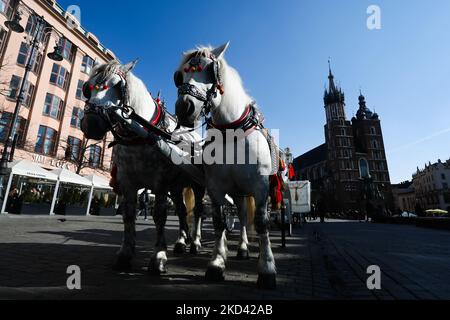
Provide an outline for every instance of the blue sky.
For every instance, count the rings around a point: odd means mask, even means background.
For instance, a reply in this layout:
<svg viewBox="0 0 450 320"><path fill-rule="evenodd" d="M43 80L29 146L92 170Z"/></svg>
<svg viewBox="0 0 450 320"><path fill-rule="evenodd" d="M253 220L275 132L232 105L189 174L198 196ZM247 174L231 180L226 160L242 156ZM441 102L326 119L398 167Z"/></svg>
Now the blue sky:
<svg viewBox="0 0 450 320"><path fill-rule="evenodd" d="M418 166L422 168L426 162L450 159L450 0L423 1L353 0L340 1L322 0L265 0L177 1L173 0L147 1L118 1L58 0L62 6L77 5L81 7L81 18L83 26L92 32L125 63L139 56L140 63L135 71L146 83L150 91L154 93L161 89L172 111L176 96L176 89L173 84L173 73L184 51L200 44L219 45L229 40L231 44L226 56L228 62L239 71L248 91L256 100L266 116L266 127L280 129L280 141L283 148L289 146L297 156L324 142L325 113L323 107L323 93L328 71L327 59L331 56L333 72L346 95L348 119L356 112L360 87L370 108L375 109L381 118L392 182L396 183L410 178ZM382 29L370 31L366 27L367 7L376 3L381 9Z"/></svg>

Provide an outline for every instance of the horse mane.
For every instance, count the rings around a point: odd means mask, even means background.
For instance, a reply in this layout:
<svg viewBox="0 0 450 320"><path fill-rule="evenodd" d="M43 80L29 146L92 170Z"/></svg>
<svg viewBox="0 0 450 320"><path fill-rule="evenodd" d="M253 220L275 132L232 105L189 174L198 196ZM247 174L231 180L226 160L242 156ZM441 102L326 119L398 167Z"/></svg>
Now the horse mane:
<svg viewBox="0 0 450 320"><path fill-rule="evenodd" d="M225 93L222 98L222 104L234 106L238 104L239 102L242 103L242 100L246 100L248 104L253 100L248 94L245 89L241 78L238 72L234 68L229 65L223 56L218 59L219 65L219 72L224 85ZM184 53L178 70L182 70L184 65L192 59L193 57L198 56L210 57L213 50L212 46L198 46L196 49L190 50Z"/></svg>
<svg viewBox="0 0 450 320"><path fill-rule="evenodd" d="M120 62L116 60L113 60L106 63L96 67L92 69L91 78L97 74L99 82L104 81L110 77L117 73L124 73L126 78L127 84L127 92L128 98L131 105L143 106L144 110L148 107L149 101L154 101L151 99L151 95L143 81L134 75L131 71L125 73Z"/></svg>

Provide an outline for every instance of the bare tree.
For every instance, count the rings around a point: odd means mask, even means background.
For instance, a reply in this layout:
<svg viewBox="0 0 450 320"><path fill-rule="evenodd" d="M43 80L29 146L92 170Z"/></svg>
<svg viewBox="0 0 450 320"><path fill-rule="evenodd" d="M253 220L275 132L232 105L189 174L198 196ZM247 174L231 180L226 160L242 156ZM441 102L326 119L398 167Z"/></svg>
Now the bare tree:
<svg viewBox="0 0 450 320"><path fill-rule="evenodd" d="M98 146L102 146L105 141L94 141L86 139L81 140L81 143L75 146L70 143L69 139L61 139L59 147L64 151L64 156L62 160L70 162L75 166L76 172L79 175L84 168L92 167L92 160L90 157L91 152L91 148ZM102 150L102 154L98 155L100 156L98 169L106 170L110 168L108 168L103 164L108 163L112 160L104 156L104 150Z"/></svg>
<svg viewBox="0 0 450 320"><path fill-rule="evenodd" d="M7 61L3 61L1 65L0 66L0 95L7 96L10 94L9 83L10 85L10 83L6 77L5 79L5 74L7 75L9 74L7 71L10 65L9 64Z"/></svg>

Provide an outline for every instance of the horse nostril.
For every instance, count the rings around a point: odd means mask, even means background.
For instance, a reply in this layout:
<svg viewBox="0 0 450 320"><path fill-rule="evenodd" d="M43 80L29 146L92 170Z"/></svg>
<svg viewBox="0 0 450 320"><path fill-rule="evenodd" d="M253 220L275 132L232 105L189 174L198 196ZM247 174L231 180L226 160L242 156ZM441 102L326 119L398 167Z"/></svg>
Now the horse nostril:
<svg viewBox="0 0 450 320"><path fill-rule="evenodd" d="M195 106L192 100L188 99L181 99L177 101L176 106L176 114L181 118L186 118L192 115L195 111Z"/></svg>

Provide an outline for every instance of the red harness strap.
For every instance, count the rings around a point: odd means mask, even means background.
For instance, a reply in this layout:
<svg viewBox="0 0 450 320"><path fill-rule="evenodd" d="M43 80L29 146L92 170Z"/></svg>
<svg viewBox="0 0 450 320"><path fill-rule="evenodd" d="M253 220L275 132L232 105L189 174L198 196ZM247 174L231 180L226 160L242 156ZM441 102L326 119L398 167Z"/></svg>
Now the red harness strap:
<svg viewBox="0 0 450 320"><path fill-rule="evenodd" d="M237 120L232 123L228 124L220 125L213 124L214 128L221 130L233 129L237 129L247 118L250 113L251 109L251 107L252 106L248 105L245 110L242 116Z"/></svg>
<svg viewBox="0 0 450 320"><path fill-rule="evenodd" d="M156 109L156 117L155 115L153 119L152 117L151 123L153 126L157 126L157 125L161 119L162 112L162 108L160 104L156 102L155 101Z"/></svg>

